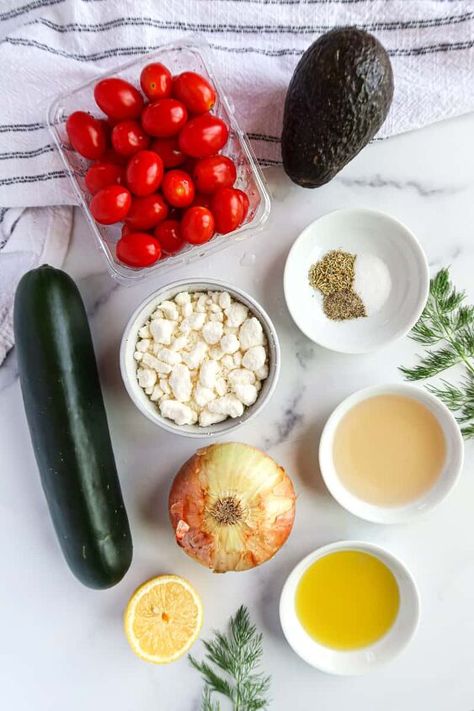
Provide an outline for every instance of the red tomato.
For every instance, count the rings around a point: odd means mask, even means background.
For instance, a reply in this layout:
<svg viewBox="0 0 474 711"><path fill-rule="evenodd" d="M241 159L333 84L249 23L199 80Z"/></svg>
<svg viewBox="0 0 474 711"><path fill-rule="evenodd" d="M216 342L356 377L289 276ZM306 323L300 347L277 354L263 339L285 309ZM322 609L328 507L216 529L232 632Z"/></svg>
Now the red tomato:
<svg viewBox="0 0 474 711"><path fill-rule="evenodd" d="M169 170L164 177L162 185L162 191L169 204L175 207L186 207L190 205L194 199L195 191L194 185L191 176L183 170Z"/></svg>
<svg viewBox="0 0 474 711"><path fill-rule="evenodd" d="M98 82L94 89L94 97L97 104L107 116L115 120L120 120L138 118L141 113L143 106L143 99L140 93L134 86L120 78L113 77L104 79Z"/></svg>
<svg viewBox="0 0 474 711"><path fill-rule="evenodd" d="M117 123L112 130L111 138L113 147L116 152L123 156L130 156L139 151L148 148L149 139L138 122L130 120Z"/></svg>
<svg viewBox="0 0 474 711"><path fill-rule="evenodd" d="M247 194L243 191L239 189L235 189L239 196L241 200L243 208L243 216L242 221L244 220L247 215L249 208L249 199Z"/></svg>
<svg viewBox="0 0 474 711"><path fill-rule="evenodd" d="M184 127L179 136L179 146L182 151L190 156L197 158L202 158L210 156L216 153L224 146L227 141L229 133L229 129L223 120L210 114L202 114L190 120Z"/></svg>
<svg viewBox="0 0 474 711"><path fill-rule="evenodd" d="M172 82L172 76L169 70L161 63L155 62L145 66L140 75L140 84L143 91L149 100L154 100L171 96Z"/></svg>
<svg viewBox="0 0 474 711"><path fill-rule="evenodd" d="M91 194L95 194L100 190L112 184L120 184L123 179L123 169L119 164L101 161L98 161L89 168L85 175L85 183L87 188Z"/></svg>
<svg viewBox="0 0 474 711"><path fill-rule="evenodd" d="M67 118L66 125L66 130L71 144L74 149L83 156L91 160L95 160L101 157L104 153L106 149L106 133L103 123L86 112L80 111L76 111Z"/></svg>
<svg viewBox="0 0 474 711"><path fill-rule="evenodd" d="M205 195L201 193L196 193L194 199L192 203L192 206L198 206L205 207L208 209L212 208L211 207L211 195L207 194Z"/></svg>
<svg viewBox="0 0 474 711"><path fill-rule="evenodd" d="M139 196L145 196L154 193L158 188L161 183L163 176L163 163L159 155L152 151L145 150L138 152L129 160L126 171L126 178L128 187L133 194Z"/></svg>
<svg viewBox="0 0 474 711"><path fill-rule="evenodd" d="M226 156L216 155L201 159L196 164L193 173L196 189L203 193L211 193L221 187L231 187L234 183L236 179L236 169L232 160Z"/></svg>
<svg viewBox="0 0 474 711"><path fill-rule="evenodd" d="M184 240L189 243L194 244L202 244L210 240L215 232L215 223L213 215L207 208L199 206L195 206L187 209L181 221L181 233Z"/></svg>
<svg viewBox="0 0 474 711"><path fill-rule="evenodd" d="M147 233L135 232L126 235L120 238L116 246L116 254L118 259L126 265L134 267L144 267L149 266L158 261L161 255L161 248L159 243L154 237Z"/></svg>
<svg viewBox="0 0 474 711"><path fill-rule="evenodd" d="M216 93L213 87L205 78L198 74L193 72L185 72L174 78L173 83L173 95L178 99L183 102L189 111L196 114L204 113L211 110L216 100Z"/></svg>
<svg viewBox="0 0 474 711"><path fill-rule="evenodd" d="M173 168L179 166L185 161L186 157L180 150L177 137L170 137L168 138L158 138L153 141L150 148L160 156L163 162L164 168Z"/></svg>
<svg viewBox="0 0 474 711"><path fill-rule="evenodd" d="M138 231L146 230L154 228L157 224L168 216L168 208L162 196L158 194L149 195L149 196L133 198L129 212L125 220L126 224L133 230Z"/></svg>
<svg viewBox="0 0 474 711"><path fill-rule="evenodd" d="M212 195L211 204L211 209L214 215L216 228L219 233L225 234L233 231L240 225L244 218L244 207L242 199L237 190L233 188L221 188Z"/></svg>
<svg viewBox="0 0 474 711"><path fill-rule="evenodd" d="M125 223L122 227L121 232L121 236L123 237L131 233L132 233L132 231L130 227L126 224Z"/></svg>
<svg viewBox="0 0 474 711"><path fill-rule="evenodd" d="M142 114L142 124L145 131L152 136L165 137L176 135L181 129L187 121L187 111L185 106L180 102L171 98L163 98L146 106Z"/></svg>
<svg viewBox="0 0 474 711"><path fill-rule="evenodd" d="M109 185L98 192L94 195L90 203L90 210L95 220L102 224L112 224L123 220L126 216L130 209L131 203L131 195L128 189L119 185Z"/></svg>
<svg viewBox="0 0 474 711"><path fill-rule="evenodd" d="M184 243L181 234L181 229L179 221L174 219L167 219L157 225L154 231L154 235L158 240L164 252L168 254L172 254L180 251Z"/></svg>

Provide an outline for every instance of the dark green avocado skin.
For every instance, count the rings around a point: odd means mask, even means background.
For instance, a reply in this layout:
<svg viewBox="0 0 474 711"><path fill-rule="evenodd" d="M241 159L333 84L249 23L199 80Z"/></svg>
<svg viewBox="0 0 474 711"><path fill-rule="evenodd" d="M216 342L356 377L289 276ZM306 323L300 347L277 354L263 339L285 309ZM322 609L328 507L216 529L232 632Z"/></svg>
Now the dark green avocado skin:
<svg viewBox="0 0 474 711"><path fill-rule="evenodd" d="M386 51L377 39L367 32L351 27L334 29L318 38L304 53L295 70L288 89L285 104L281 145L284 169L292 181L303 187L314 188L327 183L351 160L355 157L377 132L386 118L393 96L393 74L390 60Z"/></svg>

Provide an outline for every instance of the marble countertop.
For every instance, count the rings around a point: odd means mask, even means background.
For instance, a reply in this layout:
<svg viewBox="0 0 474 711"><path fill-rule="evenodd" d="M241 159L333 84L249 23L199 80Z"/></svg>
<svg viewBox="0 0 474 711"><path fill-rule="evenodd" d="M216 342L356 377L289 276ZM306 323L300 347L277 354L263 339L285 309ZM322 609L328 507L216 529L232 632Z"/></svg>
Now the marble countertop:
<svg viewBox="0 0 474 711"><path fill-rule="evenodd" d="M64 268L77 280L89 312L114 445L136 549L132 566L124 580L112 590L97 592L81 586L70 574L59 551L39 482L22 406L14 352L0 370L0 506L2 646L2 706L17 711L76 711L106 709L117 711L198 711L201 681L185 658L167 667L153 667L133 657L122 632L121 615L128 597L138 584L155 573L174 572L190 578L202 595L205 608L204 636L223 626L243 601L265 636L264 668L272 675L272 711L304 710L337 711L379 709L386 711L473 711L474 705L473 649L474 531L474 444L467 443L465 471L456 490L438 509L425 518L408 525L386 527L359 521L334 502L323 486L315 459L319 434L329 413L344 396L365 385L401 380L397 365L410 362L417 348L406 338L373 355L341 356L315 346L298 331L285 308L281 277L288 249L305 225L328 211L343 207L370 207L384 210L406 223L420 239L433 270L451 264L454 279L474 298L474 179L472 169L474 142L474 116L467 116L368 146L338 177L321 189L310 191L293 186L278 167L265 172L273 199L272 213L264 231L210 259L127 289L110 280L81 213L76 213L73 240ZM169 481L179 466L196 449L196 443L161 431L139 414L123 389L118 368L118 344L126 321L140 300L165 281L184 276L219 277L248 290L271 313L282 343L282 373L273 401L254 422L238 430L238 439L264 448L291 473L298 493L296 524L288 543L271 562L249 573L215 576L193 562L175 545L165 511ZM402 655L387 666L361 678L339 678L317 672L297 657L283 639L278 620L278 598L285 578L298 559L322 544L347 538L379 542L407 563L419 584L423 612L418 634ZM200 655L202 646L197 642L193 653Z"/></svg>

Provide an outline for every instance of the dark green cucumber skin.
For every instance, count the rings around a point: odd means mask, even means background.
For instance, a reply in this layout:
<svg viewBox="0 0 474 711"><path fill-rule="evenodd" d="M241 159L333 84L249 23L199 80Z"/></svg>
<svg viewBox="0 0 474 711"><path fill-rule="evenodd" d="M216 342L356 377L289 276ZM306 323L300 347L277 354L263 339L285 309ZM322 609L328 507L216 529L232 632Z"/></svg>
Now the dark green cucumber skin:
<svg viewBox="0 0 474 711"><path fill-rule="evenodd" d="M14 332L22 393L34 451L51 516L63 553L74 575L86 586L98 589L108 588L123 578L132 561L132 538L118 478L89 326L82 299L75 283L65 272L43 265L25 274L18 285L14 307Z"/></svg>

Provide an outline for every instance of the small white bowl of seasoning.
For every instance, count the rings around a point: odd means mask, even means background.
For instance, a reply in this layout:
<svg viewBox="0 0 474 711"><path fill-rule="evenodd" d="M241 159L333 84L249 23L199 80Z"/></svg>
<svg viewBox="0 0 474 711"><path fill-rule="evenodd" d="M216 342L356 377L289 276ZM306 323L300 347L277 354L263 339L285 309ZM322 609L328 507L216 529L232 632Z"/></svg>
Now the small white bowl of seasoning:
<svg viewBox="0 0 474 711"><path fill-rule="evenodd" d="M332 350L347 353L365 353L374 351L407 334L419 318L426 303L429 289L429 273L427 261L421 246L410 230L397 220L382 212L366 209L343 209L326 214L306 227L294 243L287 258L284 275L284 290L286 302L292 318L303 333L314 342Z"/></svg>
<svg viewBox="0 0 474 711"><path fill-rule="evenodd" d="M280 368L280 347L275 327L265 310L246 292L219 280L201 280L196 278L176 281L157 290L138 306L125 327L120 349L120 366L123 382L134 404L147 418L167 431L193 438L212 437L227 434L256 416L270 400L278 380ZM202 421L205 409L208 422ZM215 327L219 323L222 327L218 333ZM151 375L150 383L144 380Z"/></svg>
<svg viewBox="0 0 474 711"><path fill-rule="evenodd" d="M418 625L420 610L419 594L413 578L403 563L389 552L375 545L359 541L339 541L318 549L301 560L286 579L280 598L280 620L285 637L292 648L304 661L321 671L339 675L360 675L369 672L390 661L404 649L415 633Z"/></svg>
<svg viewBox="0 0 474 711"><path fill-rule="evenodd" d="M407 522L433 509L445 499L457 483L462 469L464 449L461 433L453 415L439 399L423 388L406 383L368 387L358 391L346 398L333 412L327 421L321 436L319 448L319 463L322 476L331 494L342 506L355 515L369 521L386 524Z"/></svg>

